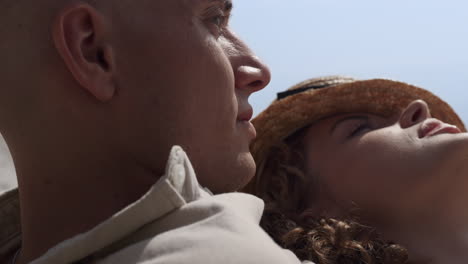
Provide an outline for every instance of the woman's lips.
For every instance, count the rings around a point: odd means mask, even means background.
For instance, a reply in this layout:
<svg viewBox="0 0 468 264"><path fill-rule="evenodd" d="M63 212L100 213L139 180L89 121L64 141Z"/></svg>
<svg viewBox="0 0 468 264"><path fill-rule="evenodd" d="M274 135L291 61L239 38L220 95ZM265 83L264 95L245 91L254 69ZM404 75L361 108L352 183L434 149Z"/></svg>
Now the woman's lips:
<svg viewBox="0 0 468 264"><path fill-rule="evenodd" d="M419 130L419 138L429 137L441 134L446 134L444 133L452 134L456 134L461 133L461 130L455 126L444 123L436 119L428 119L422 124Z"/></svg>

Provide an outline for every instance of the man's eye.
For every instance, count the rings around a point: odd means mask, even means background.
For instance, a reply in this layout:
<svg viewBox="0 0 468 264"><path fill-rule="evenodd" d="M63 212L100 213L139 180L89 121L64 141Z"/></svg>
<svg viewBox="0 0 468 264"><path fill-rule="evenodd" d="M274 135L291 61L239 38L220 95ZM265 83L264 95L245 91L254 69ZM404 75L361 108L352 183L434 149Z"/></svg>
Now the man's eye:
<svg viewBox="0 0 468 264"><path fill-rule="evenodd" d="M215 16L214 16L210 19L211 27L210 31L211 30L214 36L219 37L224 34L223 33L223 32L227 26L228 20L228 16L227 16L224 14L220 14Z"/></svg>
<svg viewBox="0 0 468 264"><path fill-rule="evenodd" d="M213 35L217 37L222 36L223 32L228 25L230 14L229 12L224 12L221 8L217 7L214 7L209 9L206 13L205 17L206 17L205 21L207 24L207 26Z"/></svg>
<svg viewBox="0 0 468 264"><path fill-rule="evenodd" d="M227 18L226 17L225 15L219 15L212 18L212 23L221 29L222 28L225 26L225 22Z"/></svg>

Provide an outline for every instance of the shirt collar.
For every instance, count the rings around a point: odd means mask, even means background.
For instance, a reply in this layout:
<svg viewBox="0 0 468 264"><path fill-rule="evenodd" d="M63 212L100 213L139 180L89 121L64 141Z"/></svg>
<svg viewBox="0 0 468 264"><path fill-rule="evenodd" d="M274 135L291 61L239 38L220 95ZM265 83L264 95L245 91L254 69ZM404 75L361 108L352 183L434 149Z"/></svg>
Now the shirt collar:
<svg viewBox="0 0 468 264"><path fill-rule="evenodd" d="M110 218L89 231L64 241L52 248L45 254L30 264L37 264L70 263L84 258L91 254L104 248L126 237L145 225L158 219L174 210L179 208L185 204L211 194L201 188L196 178L194 170L185 152L178 146L174 146L171 151L167 162L165 174L151 187L149 191L138 200L117 213ZM5 245L0 245L1 249Z"/></svg>

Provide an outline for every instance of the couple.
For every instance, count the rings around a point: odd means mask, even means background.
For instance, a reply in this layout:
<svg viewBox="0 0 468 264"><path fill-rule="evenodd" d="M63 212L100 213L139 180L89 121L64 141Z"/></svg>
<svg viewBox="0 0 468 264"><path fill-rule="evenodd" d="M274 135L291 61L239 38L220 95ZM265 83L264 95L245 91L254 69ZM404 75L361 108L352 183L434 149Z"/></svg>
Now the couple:
<svg viewBox="0 0 468 264"><path fill-rule="evenodd" d="M2 43L1 56L7 63L2 68L0 95L0 129L11 151L17 172L21 207L21 237L14 213L18 208L15 190L3 197L0 221L2 226L0 256L2 263L270 263L307 263L307 259L322 263L343 263L350 253L359 252L349 263L361 261L405 258L386 248L386 238L398 240L401 246L391 244L389 248L407 248L410 256L414 253L414 260L447 262L464 250L463 246L445 248L448 239L459 238L451 233L456 228L442 221L442 213L463 222L456 214L462 195L447 184L439 176L446 170L459 177L463 167L448 164L446 153L427 161L439 148L435 145L411 140L410 133L405 134L402 149L394 146L398 128L416 130L417 125L428 117L428 108L419 101L407 109L421 108L411 118L395 98L389 110L377 102L390 95L372 97L367 103L377 103L371 117L366 115L367 108L351 109L359 115L332 126L342 137L334 149L328 148L323 132L330 129L319 126L331 112L315 120L302 113L299 120L286 116L280 123L283 129L258 119L259 137L253 145L253 152L262 166L247 190L266 200L266 213L262 223L277 244L258 225L263 213L263 201L253 196L234 192L245 186L255 174L255 164L248 147L256 135L250 121L253 112L247 101L251 94L264 88L270 81L269 70L228 27L232 4L230 0L94 1L45 0L2 3ZM393 158L427 169L412 181L403 182L406 192L381 193L376 187L390 186L393 166L386 159ZM441 194L458 199L433 219L449 230L429 229L431 211L414 209L418 197L425 206L442 205ZM380 167L377 163L351 161L356 169L368 169L375 178L345 166L350 157L360 158L365 153L385 165L383 171L391 175L382 183L374 174ZM277 172L268 173L267 164L279 146L299 158L286 159ZM380 157L372 145L357 155L345 141L351 137L356 147L366 148L366 143L381 143L396 154ZM432 197L431 184L415 182L430 171L437 175L429 180L442 188L435 200L421 200ZM279 100L280 112L288 112L288 106L310 105L304 101L294 102L306 92ZM399 204L404 208L402 217L390 214L397 230L393 230L380 211L398 211ZM360 142L371 131L381 131L386 125L393 129L372 140ZM421 228L419 244L409 238L409 224ZM411 143L429 150L411 160ZM462 157L463 144L452 144L440 150L457 149L456 157ZM397 116L407 116L414 126L403 127ZM404 222L412 211L419 212L417 222ZM345 96L331 105L346 105L349 97ZM349 122L355 131L346 136L347 128L339 128ZM326 236L330 238L334 248L317 239ZM448 181L460 188L462 176ZM334 108L319 105L314 114ZM263 135L262 129L271 130L274 135ZM447 256L448 249L458 249L454 254ZM276 190L285 179L291 182ZM438 236L433 237L422 231L429 230ZM375 239L371 225L378 231ZM358 81L349 86L361 87ZM376 185L366 187L367 180ZM328 86L326 82L312 86ZM271 191L263 188L271 184Z"/></svg>

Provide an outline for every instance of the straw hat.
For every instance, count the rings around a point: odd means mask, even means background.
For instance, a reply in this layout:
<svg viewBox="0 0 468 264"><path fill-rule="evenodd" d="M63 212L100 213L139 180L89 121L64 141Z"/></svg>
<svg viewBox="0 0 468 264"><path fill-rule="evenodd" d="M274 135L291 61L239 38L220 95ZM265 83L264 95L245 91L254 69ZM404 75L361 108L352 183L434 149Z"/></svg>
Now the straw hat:
<svg viewBox="0 0 468 264"><path fill-rule="evenodd" d="M335 114L357 112L376 114L383 116L390 116L401 112L411 102L418 99L422 99L429 105L431 116L449 124L456 125L461 131L466 131L464 124L451 107L445 102L430 92L425 90L405 83L382 79L358 81L351 78L332 76L323 78L312 79L299 83L286 91L278 94L278 99L252 121L257 131L257 137L251 145L251 151L260 171L273 144L286 138L298 130L309 125L313 122L325 117Z"/></svg>

